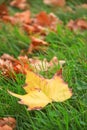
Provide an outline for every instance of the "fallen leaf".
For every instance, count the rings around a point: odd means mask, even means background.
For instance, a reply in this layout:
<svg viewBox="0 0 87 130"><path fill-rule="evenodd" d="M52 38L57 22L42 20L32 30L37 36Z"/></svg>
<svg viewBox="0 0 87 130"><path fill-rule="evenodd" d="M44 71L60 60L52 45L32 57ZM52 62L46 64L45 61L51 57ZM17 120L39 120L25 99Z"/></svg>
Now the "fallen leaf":
<svg viewBox="0 0 87 130"><path fill-rule="evenodd" d="M14 0L10 2L10 5L14 7L16 7L20 9L25 9L27 7L27 3L26 0Z"/></svg>
<svg viewBox="0 0 87 130"><path fill-rule="evenodd" d="M0 19L3 19L3 16L8 16L8 9L6 5L5 4L1 4L0 7Z"/></svg>
<svg viewBox="0 0 87 130"><path fill-rule="evenodd" d="M23 24L23 25L24 30L30 35L35 34L38 33L36 34L43 35L47 35L48 33L48 29L39 25L35 23L33 24L35 25Z"/></svg>
<svg viewBox="0 0 87 130"><path fill-rule="evenodd" d="M76 19L78 20L73 21L75 20L70 20L68 24L67 23L67 27L74 31L79 30L77 29L83 30L87 29L87 21L83 19Z"/></svg>
<svg viewBox="0 0 87 130"><path fill-rule="evenodd" d="M31 53L35 50L43 50L42 47L48 46L48 43L38 38L32 37L31 38L31 43L28 50L28 53Z"/></svg>
<svg viewBox="0 0 87 130"><path fill-rule="evenodd" d="M61 69L64 63L65 65L65 61L63 60L58 60L58 58L57 57L53 57L50 61L51 62L46 61L48 60L44 58L43 60L40 60L36 58L37 59L33 58L29 58L29 62L33 70L37 72L38 71L46 71L51 68L54 67L54 66L59 64Z"/></svg>
<svg viewBox="0 0 87 130"><path fill-rule="evenodd" d="M13 130L16 126L16 120L14 118L10 117L6 117L4 118L0 118L0 130Z"/></svg>
<svg viewBox="0 0 87 130"><path fill-rule="evenodd" d="M25 11L24 11L20 13L15 13L15 15L13 16L4 16L3 19L4 21L9 22L14 25L19 23L20 24L25 24L26 22L26 24L30 23L30 12L31 11L27 10Z"/></svg>
<svg viewBox="0 0 87 130"><path fill-rule="evenodd" d="M43 11L44 12L40 12L36 17L36 23L42 26L49 26L50 25L50 21L49 17L47 13Z"/></svg>
<svg viewBox="0 0 87 130"><path fill-rule="evenodd" d="M26 24L30 23L30 12L31 11L27 10L21 13L17 13L14 15L15 19L21 23L28 23Z"/></svg>
<svg viewBox="0 0 87 130"><path fill-rule="evenodd" d="M35 20L36 24L40 25L41 26L50 27L48 28L56 30L57 25L62 23L61 20L59 20L57 16L52 13L48 14L45 12L43 11L41 12L37 15Z"/></svg>
<svg viewBox="0 0 87 130"><path fill-rule="evenodd" d="M61 76L61 71L57 72L53 77L52 79L46 79L29 70L27 71L26 80L26 86L24 87L25 91L29 94L23 95L15 94L15 93L8 91L10 94L20 99L21 99L20 103L26 105L27 105L29 110L40 109L44 107L49 103L54 102L62 102L68 99L72 96L72 93L68 87L68 83L67 85L63 80Z"/></svg>
<svg viewBox="0 0 87 130"><path fill-rule="evenodd" d="M23 61L14 58L14 57L11 56L7 54L3 54L0 59L0 70L2 71L2 75L9 77L12 76L14 77L15 73L21 73L25 74L25 67L26 69L29 67L28 64L27 60L26 63L22 60Z"/></svg>
<svg viewBox="0 0 87 130"><path fill-rule="evenodd" d="M58 65L59 63L60 67L61 69L64 63L65 65L65 60L57 60L59 59L55 56L54 56L49 63L49 67L53 67L54 65Z"/></svg>
<svg viewBox="0 0 87 130"><path fill-rule="evenodd" d="M46 36L49 32L50 30L55 31L56 31L57 27L58 24L62 24L61 20L59 20L57 16L52 13L48 14L45 12L44 11L40 12L39 14L37 14L35 18L31 18L30 21L30 23L28 24L23 24L23 28L25 29L25 32L26 30L29 35L38 33L40 35Z"/></svg>
<svg viewBox="0 0 87 130"><path fill-rule="evenodd" d="M21 99L22 100L18 103L23 104L24 104L28 106L28 110L36 110L34 109L38 110L44 107L49 103L52 101L42 92L43 91L36 89L38 90L34 90L23 96L24 95L21 95L15 94L9 91L8 92L12 95Z"/></svg>
<svg viewBox="0 0 87 130"><path fill-rule="evenodd" d="M50 5L59 6L61 7L65 5L65 0L43 0L44 4Z"/></svg>
<svg viewBox="0 0 87 130"><path fill-rule="evenodd" d="M6 125L2 126L4 127L0 127L0 130L13 130L10 126Z"/></svg>

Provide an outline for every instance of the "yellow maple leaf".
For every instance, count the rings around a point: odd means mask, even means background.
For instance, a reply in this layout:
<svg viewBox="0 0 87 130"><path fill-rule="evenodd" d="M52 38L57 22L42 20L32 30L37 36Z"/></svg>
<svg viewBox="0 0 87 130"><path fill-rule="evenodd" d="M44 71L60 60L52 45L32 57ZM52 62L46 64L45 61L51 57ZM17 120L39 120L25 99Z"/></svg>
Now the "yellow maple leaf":
<svg viewBox="0 0 87 130"><path fill-rule="evenodd" d="M10 94L20 99L21 99L21 103L27 105L29 110L40 109L44 107L49 103L54 102L60 102L64 101L68 99L72 96L72 93L68 87L68 84L64 82L60 73L55 74L52 79L46 79L29 70L27 71L26 80L26 86L24 87L25 91L29 94L22 95L19 95L11 92L9 91Z"/></svg>
<svg viewBox="0 0 87 130"><path fill-rule="evenodd" d="M28 110L40 109L46 106L47 104L51 102L51 100L40 90L36 89L27 94L23 95L16 94L11 92L12 91L8 91L10 94L20 99L22 100L18 103L23 104L24 104L28 106Z"/></svg>

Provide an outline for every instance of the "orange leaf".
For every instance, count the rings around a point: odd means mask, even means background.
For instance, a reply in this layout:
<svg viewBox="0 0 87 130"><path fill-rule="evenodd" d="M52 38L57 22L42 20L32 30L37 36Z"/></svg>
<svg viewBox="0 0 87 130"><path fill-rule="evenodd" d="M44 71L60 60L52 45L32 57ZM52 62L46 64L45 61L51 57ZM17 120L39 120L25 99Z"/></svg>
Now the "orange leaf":
<svg viewBox="0 0 87 130"><path fill-rule="evenodd" d="M31 53L35 50L40 50L42 48L40 47L47 46L48 46L48 43L40 39L33 37L31 37L31 41L32 41L29 47L28 52L29 53Z"/></svg>
<svg viewBox="0 0 87 130"><path fill-rule="evenodd" d="M3 118L0 118L0 130L13 130L16 126L16 120L14 118L10 117L6 118L7 117Z"/></svg>
<svg viewBox="0 0 87 130"><path fill-rule="evenodd" d="M8 16L8 9L6 5L5 4L1 4L0 7L0 19L4 18L2 17L4 16Z"/></svg>
<svg viewBox="0 0 87 130"><path fill-rule="evenodd" d="M27 6L26 0L13 0L10 4L11 6L16 7L20 9L25 9Z"/></svg>
<svg viewBox="0 0 87 130"><path fill-rule="evenodd" d="M3 19L4 21L9 22L14 25L18 23L21 24L25 24L26 22L26 24L30 23L30 11L26 10L26 11L19 13L15 13L15 15L13 16L4 16Z"/></svg>

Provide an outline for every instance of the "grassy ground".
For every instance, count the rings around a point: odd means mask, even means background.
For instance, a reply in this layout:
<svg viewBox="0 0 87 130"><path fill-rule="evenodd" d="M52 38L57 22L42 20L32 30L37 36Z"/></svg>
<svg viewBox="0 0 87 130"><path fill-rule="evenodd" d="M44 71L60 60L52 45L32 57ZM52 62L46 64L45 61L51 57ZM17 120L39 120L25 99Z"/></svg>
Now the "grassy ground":
<svg viewBox="0 0 87 130"><path fill-rule="evenodd" d="M7 93L7 89L8 89L20 94L24 94L25 93L22 87L26 78L21 75L16 75L16 81L13 80L15 79L10 80L6 80L5 77L0 76L0 85L2 89L1 91L0 89L0 117L7 116L11 116L16 118L17 122L17 130L64 130L62 129L69 130L86 130L87 128L87 42L86 44L87 38L87 31L74 33L70 31L63 26L58 26L57 31L58 29L57 33L50 32L46 38L46 40L50 45L46 53L42 54L44 53L38 52L35 53L30 57L37 56L41 59L46 58L49 60L56 55L59 59L63 59L67 62L63 68L63 77L66 82L70 85L68 86L72 88L73 94L72 98L62 103L56 103L50 104L43 109L44 110L36 111L27 111L26 107L17 103L18 100ZM2 30L0 30L0 55L4 54L2 53L7 53L15 56L16 58L20 53L21 49L25 48L26 50L28 47L28 45L30 41L28 37L25 33L21 33L19 29L16 27L12 28L10 25L6 26L4 25ZM86 9L77 9L75 10L75 14L69 12L66 14L63 10L59 9L54 9L54 7L50 7L42 4L41 0L35 0L35 2L31 1L30 2L31 7L30 8L33 13L33 15L40 11L41 10L45 10L48 12L52 11L55 12L64 23L67 23L69 19L73 18L74 19L81 17L86 18L87 18L87 16ZM48 78L51 78L54 73L58 70L58 66L55 66L54 69L50 70L47 72L41 72L41 74ZM72 4L70 4L70 0L67 4L71 6L74 10L75 8L76 3L77 5L78 0L74 2L71 1ZM79 1L79 5L85 1L83 0L84 1ZM41 7L39 10L39 5L41 5Z"/></svg>

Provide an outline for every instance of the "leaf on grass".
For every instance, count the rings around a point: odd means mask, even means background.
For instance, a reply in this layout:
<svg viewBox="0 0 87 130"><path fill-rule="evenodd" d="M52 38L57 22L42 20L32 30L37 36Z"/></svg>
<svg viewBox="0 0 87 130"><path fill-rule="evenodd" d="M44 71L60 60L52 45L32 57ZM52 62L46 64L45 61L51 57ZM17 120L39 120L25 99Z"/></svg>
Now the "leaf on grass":
<svg viewBox="0 0 87 130"><path fill-rule="evenodd" d="M10 5L14 7L16 7L20 9L25 9L27 7L27 3L26 0L14 0L10 2Z"/></svg>
<svg viewBox="0 0 87 130"><path fill-rule="evenodd" d="M43 0L44 4L50 5L59 6L61 7L65 5L65 0Z"/></svg>
<svg viewBox="0 0 87 130"><path fill-rule="evenodd" d="M45 51L43 50L47 48L42 49L44 48L43 47L49 46L48 45L48 43L40 39L35 37L31 37L31 43L28 50L28 53L31 53L35 50L42 50Z"/></svg>
<svg viewBox="0 0 87 130"><path fill-rule="evenodd" d="M61 69L62 67L65 62L64 60L58 60L58 58L56 56L54 57L50 60L50 62L47 61L47 59L40 60L36 58L37 59L31 58L29 58L29 62L33 70L34 69L36 71L46 71L50 68L53 68L54 66L59 64Z"/></svg>
<svg viewBox="0 0 87 130"><path fill-rule="evenodd" d="M8 118L0 118L0 130L13 130L16 126L16 120L15 119L11 117L6 117Z"/></svg>
<svg viewBox="0 0 87 130"><path fill-rule="evenodd" d="M18 103L23 104L24 104L28 106L28 110L33 110L37 109L38 110L46 106L47 104L51 102L51 101L41 90L37 89L32 91L31 91L27 94L23 96L24 95L21 95L15 94L9 91L8 92L12 95L22 100Z"/></svg>
<svg viewBox="0 0 87 130"><path fill-rule="evenodd" d="M72 92L71 91L68 87L68 83L67 85L63 80L61 76L61 71L57 72L53 77L52 79L46 79L40 76L33 72L28 70L27 72L26 79L26 86L24 87L25 91L29 94L24 95L20 95L13 93L9 91L8 92L12 95L20 99L21 99L21 104L27 105L29 110L40 109L44 107L49 103L54 102L62 102L68 99L72 96Z"/></svg>
<svg viewBox="0 0 87 130"><path fill-rule="evenodd" d="M43 11L41 12L37 15L35 21L37 22L35 23L41 26L49 27L51 29L55 29L57 25L57 24L61 24L62 23L55 14L52 13L48 14L45 12Z"/></svg>
<svg viewBox="0 0 87 130"><path fill-rule="evenodd" d="M3 19L3 16L8 16L8 9L6 5L5 4L1 4L0 7L0 19Z"/></svg>
<svg viewBox="0 0 87 130"><path fill-rule="evenodd" d="M87 29L87 21L83 19L76 19L78 20L73 21L75 20L70 20L68 24L67 23L67 27L74 31L79 30L77 29L83 30Z"/></svg>
<svg viewBox="0 0 87 130"><path fill-rule="evenodd" d="M2 75L9 77L12 76L14 77L15 73L21 73L25 74L25 67L27 69L29 67L28 62L27 60L25 64L25 61L22 60L22 61L19 60L14 58L14 57L11 56L7 54L3 54L0 58L0 70L2 71Z"/></svg>
<svg viewBox="0 0 87 130"><path fill-rule="evenodd" d="M21 24L27 23L26 24L30 23L30 12L31 11L27 10L25 11L24 11L20 13L15 13L15 15L13 16L4 16L3 20L4 18L4 22L5 21L12 23L14 25L18 23Z"/></svg>
<svg viewBox="0 0 87 130"><path fill-rule="evenodd" d="M23 24L24 29L29 33L27 34L34 34L38 33L39 35L43 35L44 36L48 34L49 30L56 31L57 27L58 24L62 24L61 20L59 20L57 16L52 13L48 14L45 12L44 11L40 12L39 14L37 14L35 18L32 18L30 24Z"/></svg>

